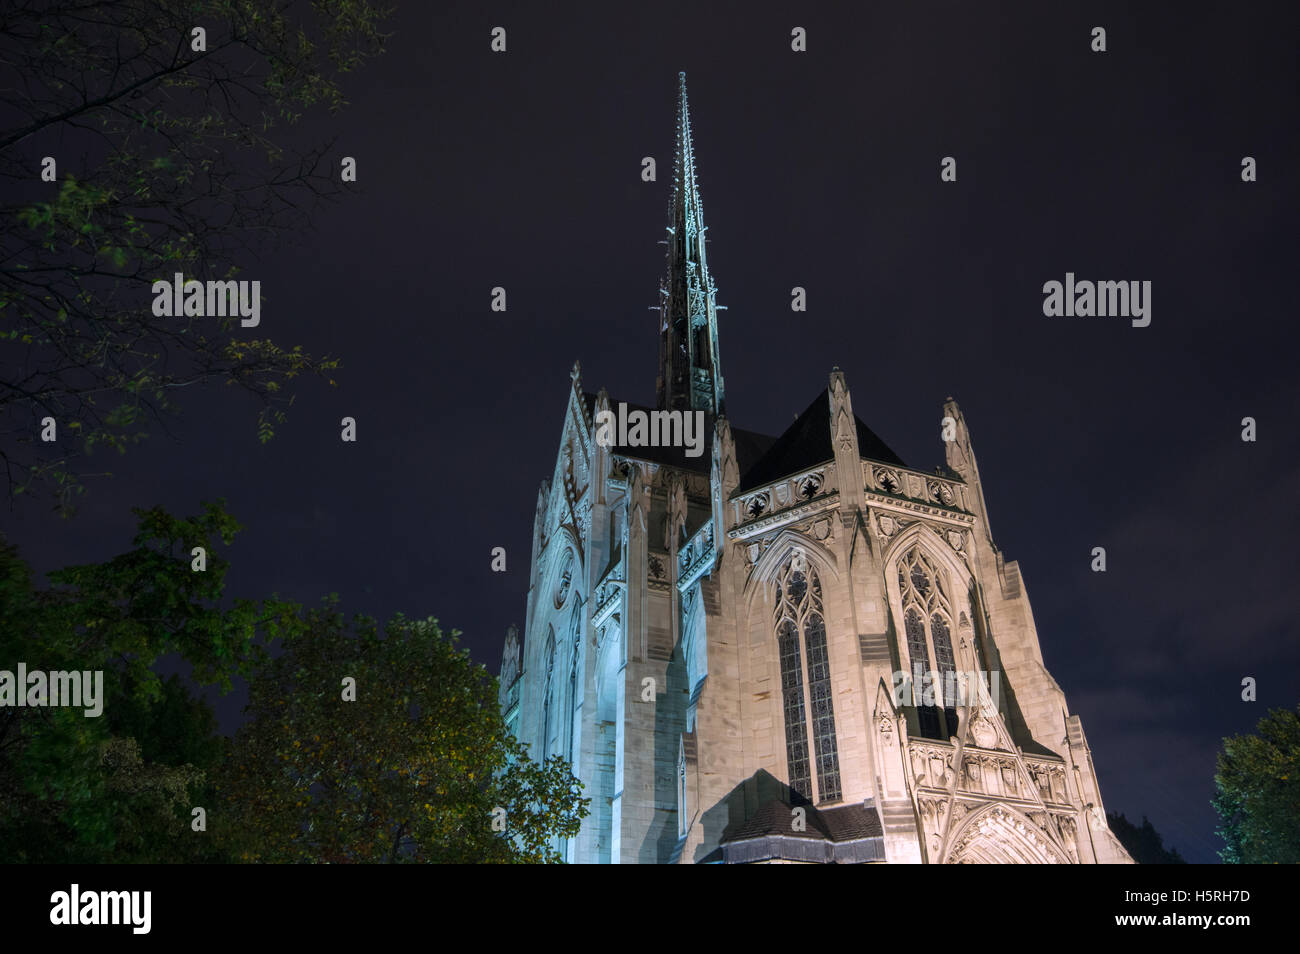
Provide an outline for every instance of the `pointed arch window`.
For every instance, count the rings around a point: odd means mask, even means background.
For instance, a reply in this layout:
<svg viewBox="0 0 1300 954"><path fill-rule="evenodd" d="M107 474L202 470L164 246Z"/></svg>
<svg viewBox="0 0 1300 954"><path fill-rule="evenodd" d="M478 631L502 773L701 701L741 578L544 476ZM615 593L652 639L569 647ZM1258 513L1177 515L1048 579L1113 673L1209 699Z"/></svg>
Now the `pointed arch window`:
<svg viewBox="0 0 1300 954"><path fill-rule="evenodd" d="M780 664L789 779L790 787L809 800L832 801L842 797L821 585L817 575L802 552L796 551L778 574L775 607L775 626Z"/></svg>
<svg viewBox="0 0 1300 954"><path fill-rule="evenodd" d="M943 739L956 735L958 726L955 705L954 684L955 666L951 637L953 626L952 596L946 572L918 546L913 548L896 564L909 664L909 670L921 734L928 738ZM925 693L930 685L936 704L925 705Z"/></svg>
<svg viewBox="0 0 1300 954"><path fill-rule="evenodd" d="M554 701L554 669L556 650L553 626L548 625L547 636L544 653L545 673L543 692L542 737L542 760L547 759L552 753L552 732Z"/></svg>
<svg viewBox="0 0 1300 954"><path fill-rule="evenodd" d="M576 773L576 743L577 729L576 725L580 683L579 666L582 626L581 614L583 602L577 598L572 612L567 642L568 648L568 669L567 690L565 695L563 735L559 754L569 763L570 771ZM558 838L558 850L568 863L576 863L576 840L569 838Z"/></svg>
<svg viewBox="0 0 1300 954"><path fill-rule="evenodd" d="M579 669L582 623L581 619L582 603L579 599L575 605L571 619L569 644L570 650L570 658L566 720L566 737L564 754L571 764L575 759L575 742L577 731L575 725L577 713L580 683Z"/></svg>

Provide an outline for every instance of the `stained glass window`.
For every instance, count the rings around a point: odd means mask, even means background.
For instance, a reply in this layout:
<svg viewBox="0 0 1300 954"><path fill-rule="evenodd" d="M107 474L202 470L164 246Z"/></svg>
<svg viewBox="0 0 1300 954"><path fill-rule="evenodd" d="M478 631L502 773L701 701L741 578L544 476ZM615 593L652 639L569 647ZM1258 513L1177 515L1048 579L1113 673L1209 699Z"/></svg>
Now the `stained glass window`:
<svg viewBox="0 0 1300 954"><path fill-rule="evenodd" d="M807 798L812 798L808 753L801 659L797 626L788 618L782 620L777 629L782 675L782 687L790 787Z"/></svg>
<svg viewBox="0 0 1300 954"><path fill-rule="evenodd" d="M776 632L781 669L783 708L786 735L789 782L792 789L810 800L828 801L840 798L841 794L830 672L820 581L802 553L795 553L782 570L777 581ZM809 736L809 712L811 716L811 744Z"/></svg>
<svg viewBox="0 0 1300 954"><path fill-rule="evenodd" d="M923 598L929 594L930 582L924 567L918 563L912 567L911 574L911 579L913 586L918 594Z"/></svg>
<svg viewBox="0 0 1300 954"><path fill-rule="evenodd" d="M916 705L921 734L927 738L941 738L941 732L937 713L934 707L924 704L923 694L927 683L927 678L932 671L929 661L925 631L922 617L914 606L908 608L904 616L907 645L911 666L907 677L912 680L913 699Z"/></svg>
<svg viewBox="0 0 1300 954"><path fill-rule="evenodd" d="M944 695L941 701L943 706L949 734L955 735L957 731L955 667L952 646L947 619L941 612L935 611L931 617L931 632L935 650L935 655Z"/></svg>
<svg viewBox="0 0 1300 954"><path fill-rule="evenodd" d="M821 615L815 612L809 615L804 626L805 645L808 661L809 696L812 713L812 727L821 800L839 799L841 793L839 776L835 727L825 628Z"/></svg>
<svg viewBox="0 0 1300 954"><path fill-rule="evenodd" d="M905 636L919 728L923 737L941 739L957 733L956 701L954 689L955 660L951 638L952 611L945 574L919 547L914 547L899 561L898 572ZM926 704L927 689L933 694L934 705Z"/></svg>

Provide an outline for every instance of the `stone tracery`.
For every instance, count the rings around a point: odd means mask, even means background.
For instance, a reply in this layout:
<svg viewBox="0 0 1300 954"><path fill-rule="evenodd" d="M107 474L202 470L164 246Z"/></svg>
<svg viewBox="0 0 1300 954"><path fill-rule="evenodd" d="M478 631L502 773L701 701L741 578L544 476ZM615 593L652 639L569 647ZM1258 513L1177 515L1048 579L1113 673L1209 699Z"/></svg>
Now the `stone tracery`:
<svg viewBox="0 0 1300 954"><path fill-rule="evenodd" d="M789 557L776 581L775 622L779 653L790 787L807 798L817 796L823 801L838 799L840 795L839 766L820 579L803 552L796 548ZM811 716L813 759L809 759L809 712Z"/></svg>

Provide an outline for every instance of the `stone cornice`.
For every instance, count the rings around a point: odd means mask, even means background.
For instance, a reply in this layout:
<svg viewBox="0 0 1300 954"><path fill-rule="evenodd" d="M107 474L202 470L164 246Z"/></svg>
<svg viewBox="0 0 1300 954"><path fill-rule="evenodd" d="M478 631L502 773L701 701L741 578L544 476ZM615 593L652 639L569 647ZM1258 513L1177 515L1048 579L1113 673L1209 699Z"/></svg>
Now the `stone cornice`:
<svg viewBox="0 0 1300 954"><path fill-rule="evenodd" d="M892 511L900 513L924 515L967 527L973 527L976 521L975 515L966 512L896 496L881 494L867 490L864 495L867 503L883 511Z"/></svg>
<svg viewBox="0 0 1300 954"><path fill-rule="evenodd" d="M733 528L726 533L730 540L742 540L754 535L762 533L784 524L835 509L839 503L839 491L834 491L808 501L762 516L745 524Z"/></svg>

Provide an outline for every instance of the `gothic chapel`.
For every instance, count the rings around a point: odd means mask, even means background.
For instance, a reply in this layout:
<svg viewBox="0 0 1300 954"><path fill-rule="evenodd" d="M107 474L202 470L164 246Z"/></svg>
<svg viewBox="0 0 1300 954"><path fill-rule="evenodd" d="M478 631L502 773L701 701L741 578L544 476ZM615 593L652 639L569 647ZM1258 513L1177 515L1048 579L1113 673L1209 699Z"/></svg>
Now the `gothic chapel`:
<svg viewBox="0 0 1300 954"><path fill-rule="evenodd" d="M682 448L597 442L595 416L618 405L616 396L585 391L575 363L554 473L538 494L524 633L511 626L502 656L500 701L507 723L536 759L563 756L592 802L579 836L559 846L568 861L584 863L1132 863L1106 822L1093 759L1081 723L1045 666L1020 570L993 543L969 430L955 401L943 404L945 465L931 471L910 468L854 414L847 378L839 369L786 431L777 438L740 430L726 416L714 283L708 269L684 74L680 76L666 277L661 290L657 410L703 411L710 453L690 458ZM983 673L956 696L956 673ZM898 673L912 677L910 692L898 692Z"/></svg>

